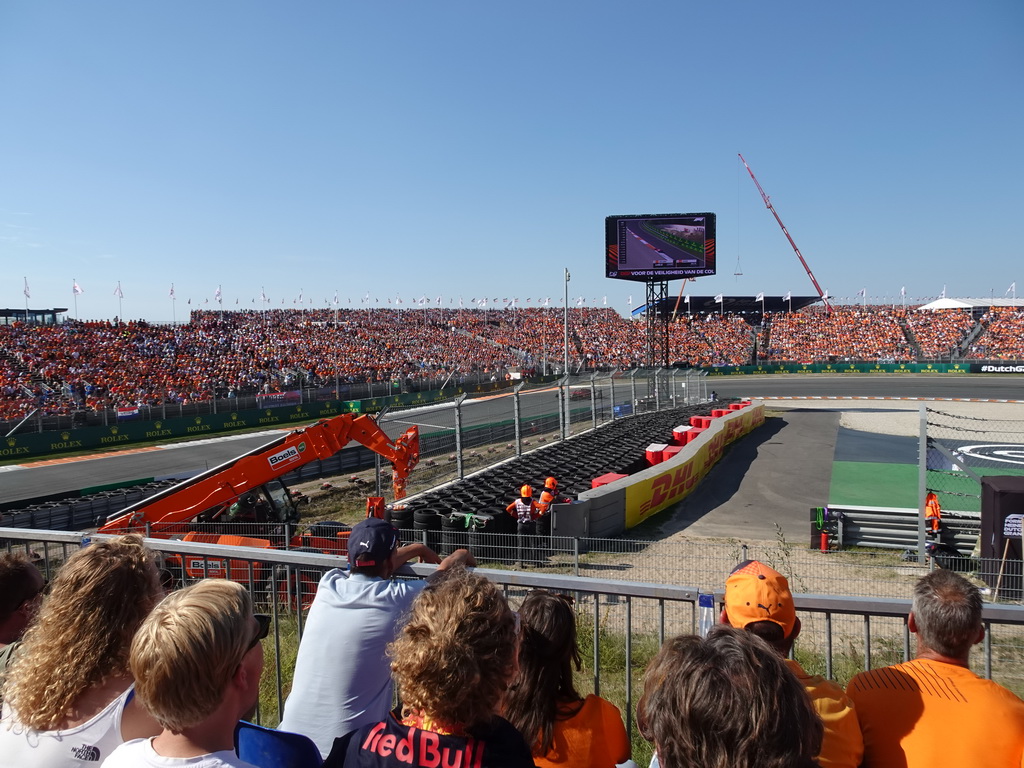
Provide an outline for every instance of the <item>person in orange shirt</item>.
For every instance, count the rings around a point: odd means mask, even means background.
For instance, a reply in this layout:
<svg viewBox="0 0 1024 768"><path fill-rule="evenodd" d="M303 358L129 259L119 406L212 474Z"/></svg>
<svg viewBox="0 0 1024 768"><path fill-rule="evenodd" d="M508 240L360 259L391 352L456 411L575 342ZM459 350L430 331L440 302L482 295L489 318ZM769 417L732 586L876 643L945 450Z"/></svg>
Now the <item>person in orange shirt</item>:
<svg viewBox="0 0 1024 768"><path fill-rule="evenodd" d="M580 669L581 662L576 633L576 619L570 596L538 589L528 593L519 610L522 623L518 676L511 686L505 701L505 716L523 735L531 749L537 768L611 768L630 759L630 744L620 711L608 701L595 695L581 696L575 688L573 674Z"/></svg>
<svg viewBox="0 0 1024 768"><path fill-rule="evenodd" d="M941 506L936 494L933 492L927 492L925 505L926 531L934 535L938 535L940 530L941 516Z"/></svg>
<svg viewBox="0 0 1024 768"><path fill-rule="evenodd" d="M542 515L549 512L551 504L556 503L558 484L556 478L552 477L548 477L545 482L545 486L537 503L538 508Z"/></svg>
<svg viewBox="0 0 1024 768"><path fill-rule="evenodd" d="M912 661L860 673L850 680L846 692L855 702L866 748L862 764L866 768L934 768L938 766L1024 766L1024 701L1005 688L970 671L968 663L970 648L983 640L982 599L977 588L956 572L938 569L921 578L916 585L907 628L917 635L917 655Z"/></svg>
<svg viewBox="0 0 1024 768"><path fill-rule="evenodd" d="M793 644L800 632L800 621L796 614L795 603L786 578L775 570L757 561L744 561L735 568L727 579L721 622L757 635L776 651L797 678L809 697L811 704L823 723L824 730L818 762L821 768L845 767L856 768L860 763L863 752L863 742L857 715L853 703L840 686L817 675L809 675L795 660L788 658Z"/></svg>

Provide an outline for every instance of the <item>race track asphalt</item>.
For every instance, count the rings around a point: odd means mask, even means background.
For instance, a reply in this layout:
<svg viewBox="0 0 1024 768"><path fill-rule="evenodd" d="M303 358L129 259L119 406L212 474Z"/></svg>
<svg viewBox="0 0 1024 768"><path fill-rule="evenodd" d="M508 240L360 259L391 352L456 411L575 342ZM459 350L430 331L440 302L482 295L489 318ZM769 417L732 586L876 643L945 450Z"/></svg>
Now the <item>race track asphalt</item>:
<svg viewBox="0 0 1024 768"><path fill-rule="evenodd" d="M867 451L855 441L874 441L870 449L888 460L906 456L906 439L840 434L839 417L841 410L870 408L870 401L837 401L826 408L805 409L792 402L772 416L764 426L734 445L693 494L674 508L667 510L646 525L656 526L664 534L681 531L689 535L769 540L776 538L776 522L791 541L803 540L807 528L810 508L828 503L834 460ZM946 398L996 400L1024 400L1024 378L989 376L782 376L709 378L708 389L715 389L721 397L751 397ZM161 476L214 466L270 440L272 435L217 439L162 450L78 459L54 465L0 472L0 501L147 477Z"/></svg>

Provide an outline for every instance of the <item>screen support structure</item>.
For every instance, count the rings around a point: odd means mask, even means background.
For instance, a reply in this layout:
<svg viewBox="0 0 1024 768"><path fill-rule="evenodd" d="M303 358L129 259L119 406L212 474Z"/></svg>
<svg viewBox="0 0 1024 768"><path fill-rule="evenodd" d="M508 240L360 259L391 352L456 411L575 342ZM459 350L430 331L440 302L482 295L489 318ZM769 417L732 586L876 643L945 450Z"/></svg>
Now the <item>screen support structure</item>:
<svg viewBox="0 0 1024 768"><path fill-rule="evenodd" d="M668 299L668 281L653 281L646 283L646 363L649 368L669 366L668 319L668 315L663 310Z"/></svg>

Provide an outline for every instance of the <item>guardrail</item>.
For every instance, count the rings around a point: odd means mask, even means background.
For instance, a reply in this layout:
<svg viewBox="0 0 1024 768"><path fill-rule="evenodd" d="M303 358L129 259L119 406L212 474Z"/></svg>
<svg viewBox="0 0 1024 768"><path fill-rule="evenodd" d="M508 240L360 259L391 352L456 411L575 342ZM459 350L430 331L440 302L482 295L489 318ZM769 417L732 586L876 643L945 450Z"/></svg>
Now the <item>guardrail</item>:
<svg viewBox="0 0 1024 768"><path fill-rule="evenodd" d="M840 549L851 547L862 547L917 551L920 513L914 508L830 505L826 508L836 519L836 541ZM980 532L980 514L968 512L944 511L941 524L941 535L937 540L965 554L973 552ZM814 543L815 530L812 526L812 547Z"/></svg>
<svg viewBox="0 0 1024 768"><path fill-rule="evenodd" d="M643 667L666 637L697 631L699 589L693 586L607 579L549 573L478 569L501 586L514 603L531 588L539 587L575 595L578 627L585 658L584 674L591 689L618 704L632 735L636 700ZM798 593L794 597L803 626L795 656L808 671L845 682L858 671L905 660L911 657L910 635L906 622L911 600L903 598L860 597ZM266 567L273 577L269 592L257 592L257 600L270 601L275 631L266 649L265 693L259 719L272 726L279 721L296 649L302 634L304 595L277 588L279 584L314 584L326 569L345 566L344 558L319 553L261 549L148 538L147 545L166 556L177 555L205 563L206 574L243 573ZM986 604L982 612L987 636L971 657L973 665L984 675L1020 693L1024 688L1024 668L1020 652L1024 629L1024 605ZM73 533L0 528L0 538L8 549L29 547L37 552L49 577L73 549L86 544L94 537ZM411 565L400 570L401 577L427 576L435 566ZM719 605L723 598L721 590L710 590Z"/></svg>

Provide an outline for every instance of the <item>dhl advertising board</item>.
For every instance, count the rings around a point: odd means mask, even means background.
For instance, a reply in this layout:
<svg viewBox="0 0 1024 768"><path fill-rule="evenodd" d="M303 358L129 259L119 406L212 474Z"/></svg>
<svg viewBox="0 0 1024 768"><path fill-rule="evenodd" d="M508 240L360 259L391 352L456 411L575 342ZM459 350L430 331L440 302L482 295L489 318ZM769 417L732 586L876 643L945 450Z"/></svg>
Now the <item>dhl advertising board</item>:
<svg viewBox="0 0 1024 768"><path fill-rule="evenodd" d="M764 423L764 405L759 403L713 420L709 428L675 457L643 473L650 476L638 478L626 487L625 523L627 529L633 527L689 495L720 458L726 446Z"/></svg>

